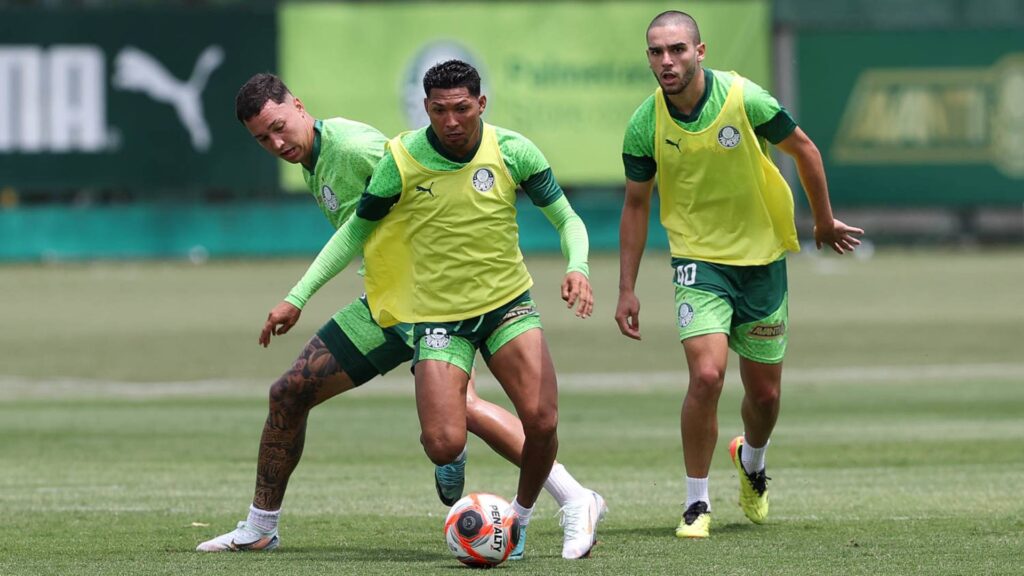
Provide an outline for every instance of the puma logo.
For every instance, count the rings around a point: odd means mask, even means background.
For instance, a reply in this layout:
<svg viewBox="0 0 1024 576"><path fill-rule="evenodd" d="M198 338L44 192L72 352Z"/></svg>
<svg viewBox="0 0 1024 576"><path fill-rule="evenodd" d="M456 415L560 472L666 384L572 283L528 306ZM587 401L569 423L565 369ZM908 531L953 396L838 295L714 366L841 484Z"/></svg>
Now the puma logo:
<svg viewBox="0 0 1024 576"><path fill-rule="evenodd" d="M224 50L218 45L211 45L202 51L197 59L190 78L185 81L178 80L153 56L133 46L127 46L118 53L114 62L115 70L113 81L115 87L124 90L144 93L155 101L171 105L177 114L179 120L189 134L193 148L197 151L204 152L208 150L212 142L210 131L203 114L202 94L213 71L220 66L224 59Z"/></svg>
<svg viewBox="0 0 1024 576"><path fill-rule="evenodd" d="M431 197L435 197L432 191L433 184L435 183L431 182L429 187L425 187L418 185L415 186L415 190L418 192L427 192Z"/></svg>
<svg viewBox="0 0 1024 576"><path fill-rule="evenodd" d="M666 143L675 147L676 147L677 151L681 151L679 144L680 140L674 141L671 140L667 138L666 137L665 142Z"/></svg>

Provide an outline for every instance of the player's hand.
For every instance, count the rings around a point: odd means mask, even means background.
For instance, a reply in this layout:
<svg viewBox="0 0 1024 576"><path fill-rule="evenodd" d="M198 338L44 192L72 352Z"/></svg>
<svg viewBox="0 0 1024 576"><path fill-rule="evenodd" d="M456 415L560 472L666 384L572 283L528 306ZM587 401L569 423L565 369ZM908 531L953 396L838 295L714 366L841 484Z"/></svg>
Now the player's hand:
<svg viewBox="0 0 1024 576"><path fill-rule="evenodd" d="M860 245L861 241L856 237L864 234L864 230L849 226L837 219L833 219L831 227L814 225L814 234L816 246L819 250L824 246L830 246L836 253L841 254L854 251L856 247Z"/></svg>
<svg viewBox="0 0 1024 576"><path fill-rule="evenodd" d="M566 274L561 287L561 296L571 310L575 304L577 307L575 313L578 317L585 319L591 315L593 308L593 296L590 284L588 279L583 273L573 271Z"/></svg>
<svg viewBox="0 0 1024 576"><path fill-rule="evenodd" d="M615 319L622 334L632 339L641 340L639 316L640 308L639 301L634 292L620 292L619 299L616 310Z"/></svg>
<svg viewBox="0 0 1024 576"><path fill-rule="evenodd" d="M291 304L286 301L281 301L269 314L259 338L259 344L266 348L269 344L271 339L271 335L282 335L288 332L298 321L301 313L300 309Z"/></svg>

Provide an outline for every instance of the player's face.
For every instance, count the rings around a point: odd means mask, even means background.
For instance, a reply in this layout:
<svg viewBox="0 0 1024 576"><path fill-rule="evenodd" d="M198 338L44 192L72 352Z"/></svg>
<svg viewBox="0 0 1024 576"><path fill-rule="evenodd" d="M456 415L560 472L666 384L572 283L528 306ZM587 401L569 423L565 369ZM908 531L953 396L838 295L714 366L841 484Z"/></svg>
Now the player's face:
<svg viewBox="0 0 1024 576"><path fill-rule="evenodd" d="M700 62L704 59L705 47L703 43L695 44L692 38L691 30L685 26L667 25L653 28L647 34L648 45L647 54L650 67L662 88L663 92L669 95L679 94L687 88L700 68Z"/></svg>
<svg viewBox="0 0 1024 576"><path fill-rule="evenodd" d="M486 97L482 95L474 97L467 88L461 87L450 89L432 88L424 103L433 130L446 149L458 156L465 156L477 145L481 136L480 130L481 126L480 117L486 107Z"/></svg>
<svg viewBox="0 0 1024 576"><path fill-rule="evenodd" d="M291 163L308 163L312 153L312 139L311 120L300 99L289 96L282 102L278 104L269 99L259 114L245 121L245 126L260 145L271 154Z"/></svg>

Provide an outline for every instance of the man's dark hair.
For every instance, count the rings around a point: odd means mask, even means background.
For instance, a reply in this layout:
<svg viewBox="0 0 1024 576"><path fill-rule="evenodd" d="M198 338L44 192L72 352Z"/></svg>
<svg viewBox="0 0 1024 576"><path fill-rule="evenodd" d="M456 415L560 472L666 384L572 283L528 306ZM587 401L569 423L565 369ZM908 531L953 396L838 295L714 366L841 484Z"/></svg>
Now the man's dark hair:
<svg viewBox="0 0 1024 576"><path fill-rule="evenodd" d="M686 27L690 30L694 44L700 44L701 40L698 26L694 18L690 15L684 12L671 10L663 12L656 16L651 22L647 30L647 32L656 27L672 25L682 25Z"/></svg>
<svg viewBox="0 0 1024 576"><path fill-rule="evenodd" d="M425 73L423 80L425 95L429 97L431 89L449 89L466 87L471 95L475 97L480 95L481 80L478 72L472 65L460 60L453 59L436 64Z"/></svg>
<svg viewBox="0 0 1024 576"><path fill-rule="evenodd" d="M259 114L269 100L280 105L291 93L287 87L278 76L268 73L260 73L251 77L239 90L236 96L236 116L243 124L248 120Z"/></svg>

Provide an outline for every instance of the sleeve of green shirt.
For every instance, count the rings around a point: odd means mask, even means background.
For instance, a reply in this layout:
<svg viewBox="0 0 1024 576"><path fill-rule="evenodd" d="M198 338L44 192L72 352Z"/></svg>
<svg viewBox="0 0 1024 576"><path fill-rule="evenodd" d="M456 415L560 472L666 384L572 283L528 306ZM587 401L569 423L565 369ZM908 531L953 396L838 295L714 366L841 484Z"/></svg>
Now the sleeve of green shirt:
<svg viewBox="0 0 1024 576"><path fill-rule="evenodd" d="M589 277L588 259L589 241L585 225L572 208L555 178L548 162L537 146L525 136L509 130L497 128L499 147L511 175L516 183L520 184L534 205L538 207L559 233L562 252L568 261L567 272L578 271Z"/></svg>
<svg viewBox="0 0 1024 576"><path fill-rule="evenodd" d="M366 220L378 221L388 214L392 207L400 199L402 190L402 178L391 151L387 148L381 160L377 165L366 189L360 198L356 211L356 214Z"/></svg>
<svg viewBox="0 0 1024 576"><path fill-rule="evenodd" d="M751 80L747 79L744 86L744 103L745 111L757 136L764 138L773 144L777 144L786 138L796 129L797 125L790 115L769 92Z"/></svg>
<svg viewBox="0 0 1024 576"><path fill-rule="evenodd" d="M577 271L589 278L588 256L589 250L589 240L586 228L582 220L574 211L566 198L562 196L552 204L539 208L559 233L561 250L568 262L566 273Z"/></svg>
<svg viewBox="0 0 1024 576"><path fill-rule="evenodd" d="M542 208L550 205L565 195L554 177L547 159L536 145L522 134L496 127L499 145L503 158L515 183L521 185L533 204Z"/></svg>
<svg viewBox="0 0 1024 576"><path fill-rule="evenodd" d="M636 182L645 182L654 177L657 171L657 167L654 157L654 135L655 127L654 112L655 114L653 94L639 106L629 121L624 136L622 156L627 179Z"/></svg>
<svg viewBox="0 0 1024 576"><path fill-rule="evenodd" d="M363 245L376 227L379 222L364 219L354 214L335 233L321 251L304 275L292 289L285 300L301 310L312 295L331 279L347 267L350 262L360 253Z"/></svg>

